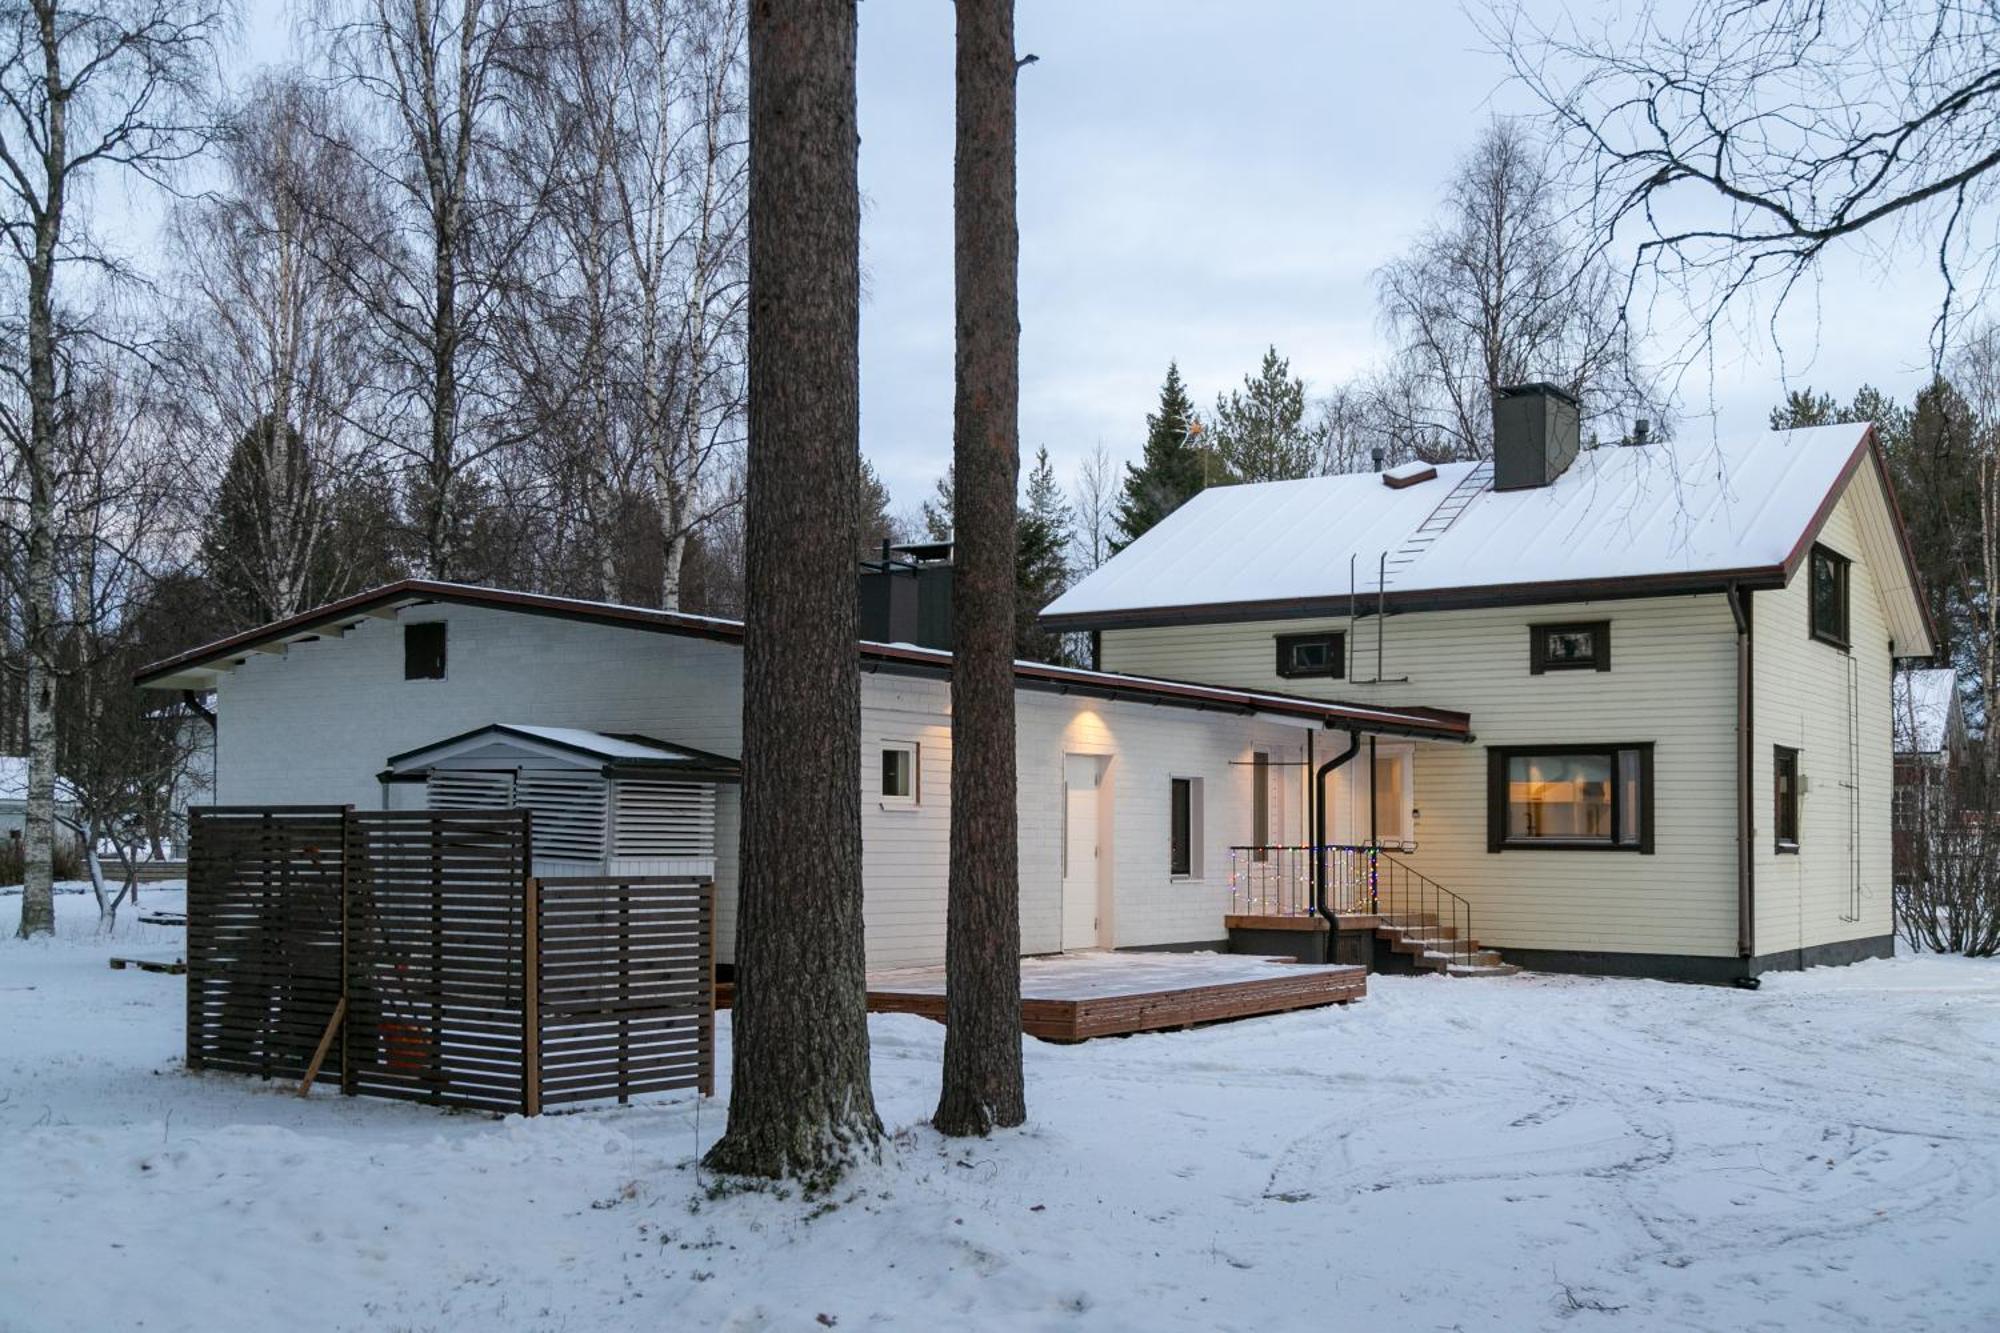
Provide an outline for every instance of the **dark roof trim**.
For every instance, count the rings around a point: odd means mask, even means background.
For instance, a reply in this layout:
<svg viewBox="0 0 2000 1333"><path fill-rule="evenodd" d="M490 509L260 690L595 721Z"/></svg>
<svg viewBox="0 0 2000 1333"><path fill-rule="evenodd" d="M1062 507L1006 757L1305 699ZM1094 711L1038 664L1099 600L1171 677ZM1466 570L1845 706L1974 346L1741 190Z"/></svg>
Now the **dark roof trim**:
<svg viewBox="0 0 2000 1333"><path fill-rule="evenodd" d="M1392 589L1381 598L1383 609L1389 613L1612 600L1724 593L1732 586L1778 588L1786 582L1782 566L1710 573L1655 575L1397 592ZM1376 595L1370 593L1351 599L1346 595L1147 608L1041 617L1044 627L1061 630L1104 629L1296 619L1348 618L1351 608L1358 620L1376 614Z"/></svg>
<svg viewBox="0 0 2000 1333"><path fill-rule="evenodd" d="M427 602L492 608L740 644L743 630L741 622L460 584L411 579L389 584L324 607L198 648L139 670L133 679L141 688L184 671L204 669L272 642L293 640L319 629L387 608ZM1017 661L1015 671L1018 686L1244 714L1255 713L1291 717L1329 727L1357 729L1416 738L1466 742L1472 739L1469 714L1424 708L1379 708ZM863 642L857 646L864 668L949 677L952 658L948 652L903 645Z"/></svg>

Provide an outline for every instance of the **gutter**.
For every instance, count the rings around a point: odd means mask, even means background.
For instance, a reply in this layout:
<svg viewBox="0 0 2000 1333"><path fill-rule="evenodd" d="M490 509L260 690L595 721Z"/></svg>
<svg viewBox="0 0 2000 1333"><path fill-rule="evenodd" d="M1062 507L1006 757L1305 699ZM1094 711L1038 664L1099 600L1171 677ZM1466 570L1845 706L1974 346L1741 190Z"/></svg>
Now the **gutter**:
<svg viewBox="0 0 2000 1333"><path fill-rule="evenodd" d="M1754 971L1755 941L1754 694L1754 655L1751 589L1732 583L1727 598L1736 625L1737 731L1738 955L1744 969L1734 984L1747 989L1756 989L1760 983Z"/></svg>
<svg viewBox="0 0 2000 1333"><path fill-rule="evenodd" d="M1314 844L1312 870L1312 884L1314 911L1327 922L1326 962L1333 962L1338 933L1338 918L1327 903L1323 850L1326 844L1326 782L1333 772L1354 758L1361 748L1360 732L1350 730L1348 747L1341 753L1329 759L1316 770L1314 790Z"/></svg>

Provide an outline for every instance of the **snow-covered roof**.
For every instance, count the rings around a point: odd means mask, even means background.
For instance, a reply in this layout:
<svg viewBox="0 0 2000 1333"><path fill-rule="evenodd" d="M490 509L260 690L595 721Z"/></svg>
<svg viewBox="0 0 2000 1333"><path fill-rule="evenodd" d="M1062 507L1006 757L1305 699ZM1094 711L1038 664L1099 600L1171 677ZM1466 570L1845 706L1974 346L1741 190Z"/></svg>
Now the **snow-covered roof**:
<svg viewBox="0 0 2000 1333"><path fill-rule="evenodd" d="M406 579L189 651L144 668L134 675L140 688L167 689L207 688L263 648L317 643L331 629L346 630L382 614L392 618L404 608L427 604L462 605L697 638L740 647L743 634L742 622L662 610L437 581ZM1017 660L1013 671L1019 687L1120 698L1198 710L1270 715L1325 726L1464 743L1472 738L1470 718L1463 712L1423 707L1359 704L1066 667ZM860 664L866 669L949 677L953 660L950 652L914 646L863 641L856 644Z"/></svg>
<svg viewBox="0 0 2000 1333"><path fill-rule="evenodd" d="M1044 609L1045 622L1076 628L1203 619L1202 610L1241 617L1338 612L1351 593L1411 605L1502 591L1513 601L1567 599L1607 585L1670 585L1783 576L1868 451L1869 427L1858 424L1776 432L1710 443L1690 441L1586 450L1549 486L1496 492L1489 464L1440 463L1435 480L1389 487L1376 472L1213 488L1199 494ZM1887 534L1896 562L1904 560L1892 522ZM1922 628L1899 641L1929 648ZM1921 622L1921 608L1913 604L1903 617Z"/></svg>
<svg viewBox="0 0 2000 1333"><path fill-rule="evenodd" d="M479 768L528 766L634 770L733 780L740 768L737 760L639 735L606 733L580 728L511 723L494 723L394 755L387 761L390 773L416 773L436 767Z"/></svg>
<svg viewBox="0 0 2000 1333"><path fill-rule="evenodd" d="M1947 749L1953 709L1956 703L1957 671L1949 667L1905 670L1895 674L1893 685L1895 751L1907 754L1937 754Z"/></svg>
<svg viewBox="0 0 2000 1333"><path fill-rule="evenodd" d="M29 760L24 756L0 756L0 802L23 802L26 798ZM74 800L74 790L67 779L58 774L55 780L55 793L57 801L68 802Z"/></svg>

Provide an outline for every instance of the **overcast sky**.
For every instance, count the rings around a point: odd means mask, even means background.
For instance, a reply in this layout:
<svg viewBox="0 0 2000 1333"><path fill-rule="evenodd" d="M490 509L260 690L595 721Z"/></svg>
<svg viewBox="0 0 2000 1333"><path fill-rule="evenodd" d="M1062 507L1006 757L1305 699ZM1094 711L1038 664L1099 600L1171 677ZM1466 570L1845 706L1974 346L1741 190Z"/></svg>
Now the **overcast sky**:
<svg viewBox="0 0 2000 1333"><path fill-rule="evenodd" d="M1119 457L1135 456L1168 361L1176 360L1203 408L1276 344L1315 391L1369 368L1383 354L1369 277L1425 225L1454 163L1490 116L1531 110L1461 8L1448 0L1229 0L1019 0L1017 45L1040 59L1021 73L1019 107L1023 456L1047 444L1065 480L1098 440ZM902 508L914 508L951 455L951 221L953 10L949 0L866 0L861 7L860 104L864 266L862 442ZM1938 292L1923 263L1847 254L1787 312L1782 363L1762 318L1739 318L1712 366L1698 366L1681 382L1682 433L1760 429L1786 378L1847 394L1865 379L1906 397L1922 380ZM252 0L242 69L286 57L290 37L280 0Z"/></svg>

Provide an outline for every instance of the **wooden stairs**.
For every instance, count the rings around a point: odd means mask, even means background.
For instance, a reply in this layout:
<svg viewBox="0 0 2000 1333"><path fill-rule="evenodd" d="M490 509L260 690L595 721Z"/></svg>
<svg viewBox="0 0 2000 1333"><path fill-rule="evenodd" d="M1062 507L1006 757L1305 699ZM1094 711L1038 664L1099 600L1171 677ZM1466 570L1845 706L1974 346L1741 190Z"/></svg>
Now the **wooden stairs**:
<svg viewBox="0 0 2000 1333"><path fill-rule="evenodd" d="M1456 930L1448 924L1440 924L1434 914L1417 914L1406 916L1379 916L1374 926L1376 937L1387 942L1392 952L1408 958L1413 969L1461 977L1491 977L1517 974L1521 969L1506 962L1498 951L1480 946L1476 938L1459 939Z"/></svg>

